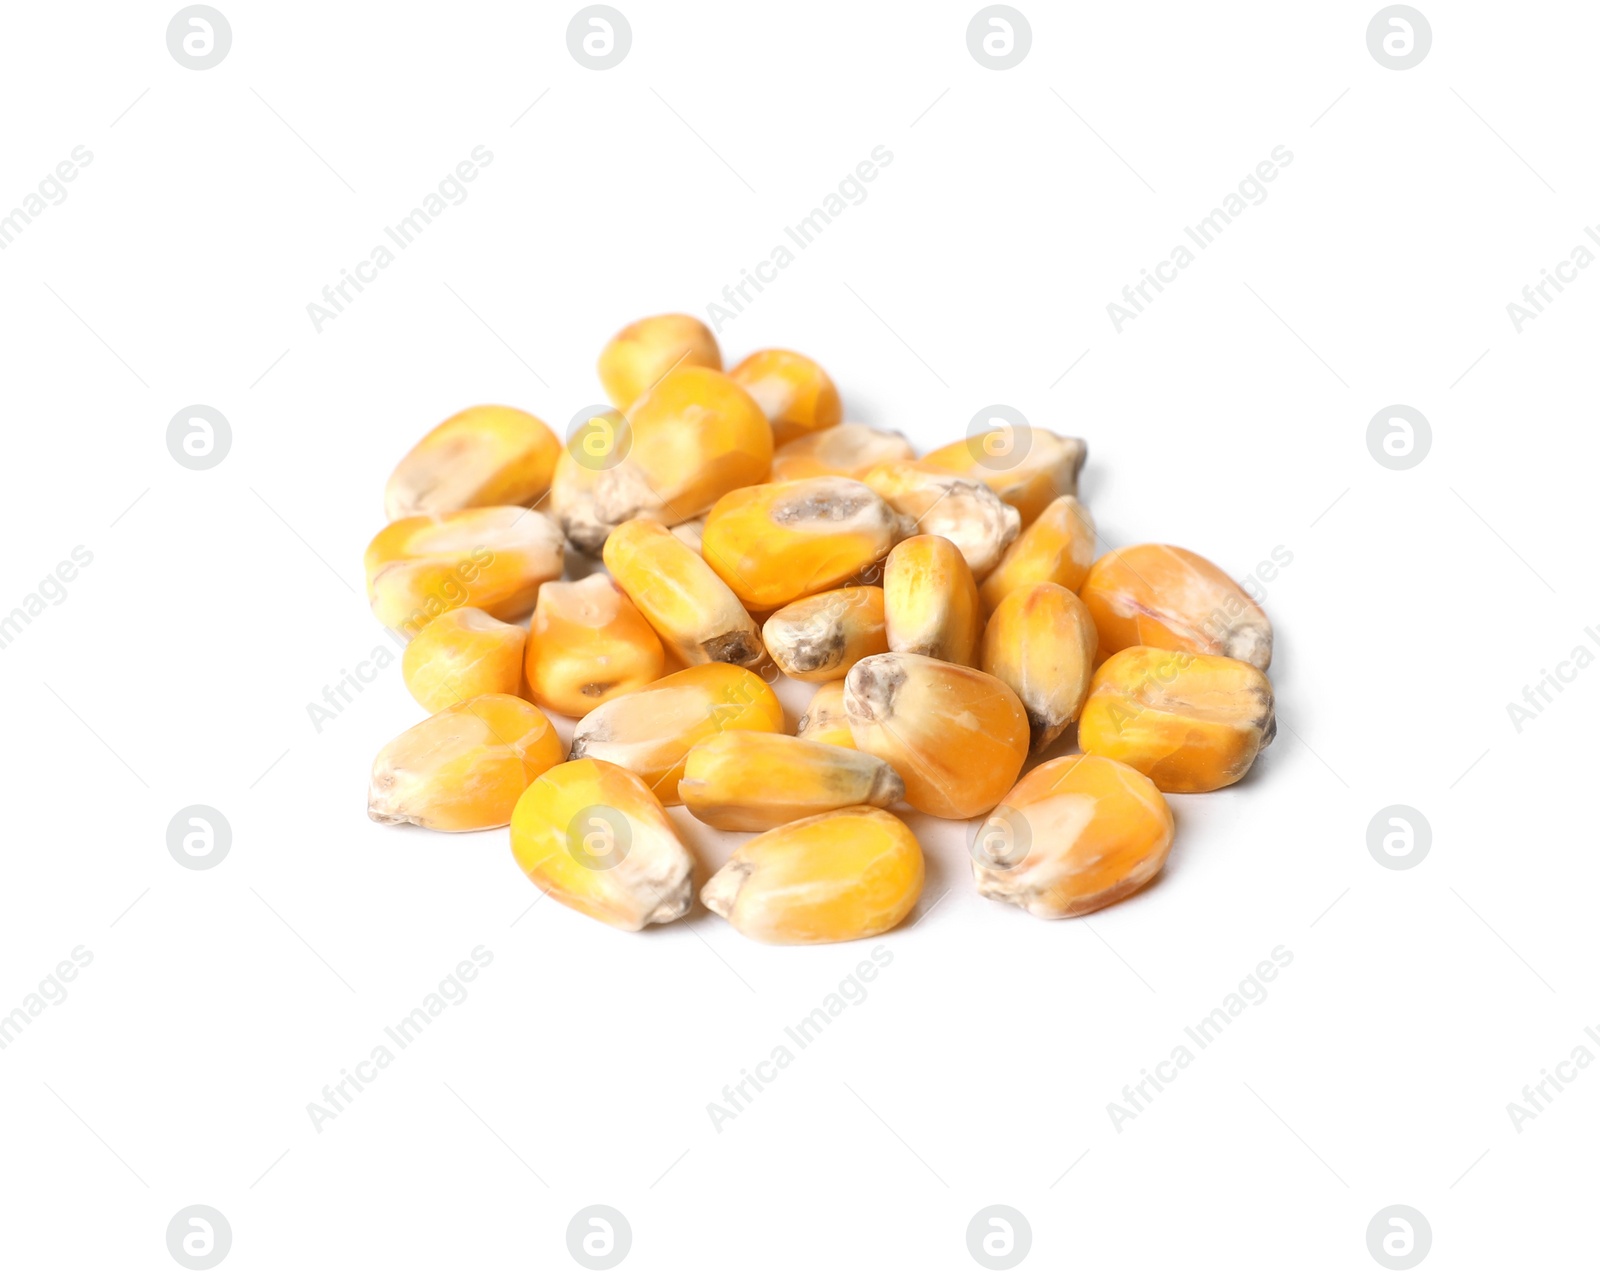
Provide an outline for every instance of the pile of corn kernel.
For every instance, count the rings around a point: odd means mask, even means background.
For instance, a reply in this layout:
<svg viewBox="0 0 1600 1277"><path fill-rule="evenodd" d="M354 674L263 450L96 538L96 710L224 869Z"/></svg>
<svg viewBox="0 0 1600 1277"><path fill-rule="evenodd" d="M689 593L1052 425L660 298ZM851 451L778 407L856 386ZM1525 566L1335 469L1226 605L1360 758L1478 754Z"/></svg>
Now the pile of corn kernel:
<svg viewBox="0 0 1600 1277"><path fill-rule="evenodd" d="M1048 919L1080 915L1130 896L1162 870L1175 834L1166 794L1213 791L1241 779L1274 735L1270 622L1241 586L1208 560L1172 545L1140 544L1097 555L1094 519L1076 495L1086 444L1029 425L987 428L918 459L900 433L843 421L838 389L816 361L782 349L758 350L727 372L713 333L689 315L661 315L625 327L602 350L598 372L610 405L580 418L564 445L540 419L510 407L472 407L431 430L396 467L385 491L388 526L369 543L364 564L372 608L407 643L402 664L407 689L431 716L389 742L373 763L368 812L375 821L457 832L508 826L514 859L543 893L625 931L683 918L691 906L697 863L664 808L680 803L707 826L753 834L700 889L700 900L746 936L771 943L817 943L873 937L912 913L924 885L923 850L895 807L971 824L968 843L978 893ZM771 683L781 676L817 685L793 736ZM566 581L569 554L578 563L598 554L606 570ZM1037 761L1075 723L1078 752ZM566 746L544 711L578 720Z"/></svg>

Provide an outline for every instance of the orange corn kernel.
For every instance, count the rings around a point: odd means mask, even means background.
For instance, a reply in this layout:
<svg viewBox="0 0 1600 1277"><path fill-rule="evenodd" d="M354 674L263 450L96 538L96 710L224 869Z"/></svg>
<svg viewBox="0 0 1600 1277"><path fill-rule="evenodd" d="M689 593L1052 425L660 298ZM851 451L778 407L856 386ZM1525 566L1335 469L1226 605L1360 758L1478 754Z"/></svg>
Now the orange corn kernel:
<svg viewBox="0 0 1600 1277"><path fill-rule="evenodd" d="M422 707L432 714L464 700L492 692L516 695L520 689L525 633L520 626L499 621L477 608L460 608L441 614L422 628L405 649L402 658L402 672L407 688Z"/></svg>
<svg viewBox="0 0 1600 1277"><path fill-rule="evenodd" d="M1123 649L1104 662L1095 673L1079 726L1079 744L1086 752L1115 759L1148 776L1163 792L1193 793L1214 791L1240 780L1276 733L1272 691L1268 677L1254 665L1229 658L1139 646Z"/></svg>
<svg viewBox="0 0 1600 1277"><path fill-rule="evenodd" d="M765 612L839 585L883 558L900 535L901 523L889 506L861 483L837 476L741 488L718 501L707 518L703 535L705 560L749 608Z"/></svg>
<svg viewBox="0 0 1600 1277"><path fill-rule="evenodd" d="M986 610L992 612L1009 592L1024 586L1050 581L1076 593L1096 559L1096 530L1092 514L1074 496L1062 496L1051 502L1006 551L998 566L982 581L979 594Z"/></svg>
<svg viewBox="0 0 1600 1277"><path fill-rule="evenodd" d="M983 635L981 667L1013 690L1028 713L1032 751L1037 752L1051 745L1079 713L1088 694L1097 645L1094 623L1083 603L1067 589L1050 582L1015 590L1004 599L989 620Z"/></svg>
<svg viewBox="0 0 1600 1277"><path fill-rule="evenodd" d="M1079 593L1094 618L1099 636L1101 660L1127 647L1140 645L1236 658L1266 670L1271 663L1272 627L1265 613L1232 578L1208 560L1181 548L1155 544L1141 544L1109 552L1093 565Z"/></svg>
<svg viewBox="0 0 1600 1277"><path fill-rule="evenodd" d="M1108 758L1079 754L1048 761L1027 774L975 832L971 852L978 893L990 899L1019 906L1039 918L1064 918L1088 913L1127 897L1155 877L1167 859L1174 835L1173 816L1163 796L1149 780L1131 768Z"/></svg>
<svg viewBox="0 0 1600 1277"><path fill-rule="evenodd" d="M665 660L661 640L635 606L606 575L597 572L576 582L552 582L542 586L527 637L524 670L535 702L558 713L577 718L618 695L640 688L662 676Z"/></svg>
<svg viewBox="0 0 1600 1277"><path fill-rule="evenodd" d="M1060 436L1035 426L1003 426L946 446L924 456L921 464L982 481L1019 512L1025 528L1053 501L1062 496L1076 496L1078 478L1088 451L1082 439Z"/></svg>
<svg viewBox="0 0 1600 1277"><path fill-rule="evenodd" d="M854 749L854 740L844 708L844 679L835 681L823 684L817 688L798 724L796 734L798 738Z"/></svg>
<svg viewBox="0 0 1600 1277"><path fill-rule="evenodd" d="M799 436L838 425L842 419L842 408L837 388L821 366L806 356L782 349L767 349L754 352L729 371L729 378L745 389L759 405L770 423L775 444L781 445Z"/></svg>
<svg viewBox="0 0 1600 1277"><path fill-rule="evenodd" d="M886 636L884 590L869 585L831 590L791 603L771 614L761 632L766 649L782 673L804 682L823 682L842 679L852 665L863 657L889 651Z"/></svg>
<svg viewBox="0 0 1600 1277"><path fill-rule="evenodd" d="M546 509L572 545L588 555L598 555L614 525L601 520L596 511L597 486L604 469L614 465L631 439L631 431L621 413L613 410L596 414L576 428L558 457L552 478Z"/></svg>
<svg viewBox="0 0 1600 1277"><path fill-rule="evenodd" d="M533 505L547 492L562 445L547 425L538 418L517 409L493 404L465 409L434 428L415 445L394 470L385 489L385 513L390 521L417 515L440 515L471 507Z"/></svg>
<svg viewBox="0 0 1600 1277"><path fill-rule="evenodd" d="M747 841L702 889L701 900L748 938L772 944L830 943L870 937L892 929L910 913L921 894L925 871L922 851L913 833L902 821L874 806L854 806L786 824Z"/></svg>
<svg viewBox="0 0 1600 1277"><path fill-rule="evenodd" d="M561 761L564 751L555 730L540 709L514 696L492 693L457 703L403 732L381 750L372 767L368 810L371 820L386 824L412 823L428 829L451 832L487 829L508 824L521 792L540 775Z"/></svg>
<svg viewBox="0 0 1600 1277"><path fill-rule="evenodd" d="M609 401L617 408L626 410L673 368L685 366L722 370L722 358L716 339L704 324L689 315L667 314L646 318L626 326L607 343L599 358L598 372Z"/></svg>
<svg viewBox="0 0 1600 1277"><path fill-rule="evenodd" d="M883 761L858 750L766 731L724 731L693 747L686 756L683 779L677 785L680 799L697 819L719 830L759 831L835 809L859 805L889 807L904 800L904 785L895 771Z"/></svg>
<svg viewBox="0 0 1600 1277"><path fill-rule="evenodd" d="M411 638L434 617L455 608L474 605L500 620L517 619L531 612L540 584L560 577L563 570L562 537L553 523L543 515L521 507L476 507L440 516L415 516L393 522L373 538L364 555L370 606L383 624Z"/></svg>
<svg viewBox="0 0 1600 1277"><path fill-rule="evenodd" d="M625 767L641 777L667 806L679 803L678 784L683 775L685 757L693 746L725 730L782 732L784 728L783 709L772 689L757 675L738 666L714 663L698 665L666 676L638 690L619 695L585 716L575 727L569 758L598 758Z"/></svg>
<svg viewBox="0 0 1600 1277"><path fill-rule="evenodd" d="M897 544L888 557L884 571L883 603L888 650L932 657L961 665L976 666L983 625L978 589L960 549L941 535L916 535Z"/></svg>
<svg viewBox="0 0 1600 1277"><path fill-rule="evenodd" d="M831 475L859 478L880 463L911 461L916 455L909 441L901 433L860 424L842 424L792 438L775 449L771 477L774 482Z"/></svg>
<svg viewBox="0 0 1600 1277"><path fill-rule="evenodd" d="M913 521L918 532L946 537L960 549L975 579L981 579L997 566L1006 548L1018 537L1021 525L1020 514L980 481L925 467L922 462L908 463L886 463L873 467L861 480L900 514Z"/></svg>
<svg viewBox="0 0 1600 1277"><path fill-rule="evenodd" d="M999 680L981 671L922 656L893 653L865 658L854 667L845 682L844 705L856 747L889 762L905 783L907 803L928 815L965 820L991 809L1014 783L1028 752L1029 730L1026 712L1011 689Z"/></svg>

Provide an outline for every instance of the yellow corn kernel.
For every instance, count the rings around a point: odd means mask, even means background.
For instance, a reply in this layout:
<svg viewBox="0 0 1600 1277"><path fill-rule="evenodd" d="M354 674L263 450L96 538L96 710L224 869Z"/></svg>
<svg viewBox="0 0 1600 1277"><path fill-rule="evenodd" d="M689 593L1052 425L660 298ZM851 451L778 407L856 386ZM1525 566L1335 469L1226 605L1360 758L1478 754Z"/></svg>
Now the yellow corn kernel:
<svg viewBox="0 0 1600 1277"><path fill-rule="evenodd" d="M833 475L858 479L878 464L913 460L915 454L910 442L899 432L854 423L839 425L792 438L775 449L771 477L774 482Z"/></svg>
<svg viewBox="0 0 1600 1277"><path fill-rule="evenodd" d="M983 622L977 585L957 546L942 536L918 535L901 542L891 551L884 569L884 611L888 650L927 656L962 665L976 666Z"/></svg>
<svg viewBox="0 0 1600 1277"><path fill-rule="evenodd" d="M576 582L553 582L542 586L527 637L524 670L535 703L576 719L618 695L640 688L662 676L665 660L661 641L634 605L606 575L597 572Z"/></svg>
<svg viewBox="0 0 1600 1277"><path fill-rule="evenodd" d="M638 690L622 694L586 715L575 727L569 758L599 758L626 768L642 778L666 805L679 803L678 784L683 775L685 757L694 746L726 730L783 732L784 710L772 690L758 675L737 666L714 663L698 665L666 676Z"/></svg>
<svg viewBox="0 0 1600 1277"><path fill-rule="evenodd" d="M1039 918L1064 918L1088 913L1127 897L1154 877L1167 859L1174 833L1173 816L1157 787L1133 769L1108 758L1078 754L1045 762L1024 777L976 831L970 850L978 892L989 899L1017 905Z"/></svg>
<svg viewBox="0 0 1600 1277"><path fill-rule="evenodd" d="M921 462L880 463L861 479L898 513L913 521L919 533L943 536L958 547L976 579L983 579L999 562L1005 550L1020 535L1020 514L979 481L923 467Z"/></svg>
<svg viewBox="0 0 1600 1277"><path fill-rule="evenodd" d="M844 708L844 679L820 685L813 695L804 714L798 721L797 738L854 749L854 740Z"/></svg>
<svg viewBox="0 0 1600 1277"><path fill-rule="evenodd" d="M619 929L637 932L649 924L670 922L686 914L692 901L694 861L658 799L636 775L598 759L582 759L553 766L523 792L511 817L511 848L518 865L539 889L567 907Z"/></svg>
<svg viewBox="0 0 1600 1277"><path fill-rule="evenodd" d="M1007 550L997 567L980 584L980 597L986 611L993 612L1008 593L1024 586L1050 581L1076 593L1096 558L1096 529L1091 513L1074 496L1063 496L1050 503Z"/></svg>
<svg viewBox="0 0 1600 1277"><path fill-rule="evenodd" d="M901 522L887 504L861 483L834 476L738 489L719 500L708 515L703 534L705 560L750 609L761 611L773 609L841 584L884 557L901 534Z"/></svg>
<svg viewBox="0 0 1600 1277"><path fill-rule="evenodd" d="M1109 552L1093 565L1079 592L1096 623L1102 660L1127 647L1142 645L1240 659L1266 671L1272 655L1272 627L1265 613L1234 580L1213 563L1189 551L1168 545L1142 544Z"/></svg>
<svg viewBox="0 0 1600 1277"><path fill-rule="evenodd" d="M594 515L601 524L617 525L633 517L648 517L672 526L704 514L720 496L743 486L765 482L769 476L773 450L771 429L754 399L722 373L702 367L678 367L643 394L627 413L628 430L618 435L615 452L600 469L594 484Z"/></svg>
<svg viewBox="0 0 1600 1277"><path fill-rule="evenodd" d="M1076 495L1078 477L1087 455L1087 446L1082 439L1059 436L1047 430L1029 426L1002 426L933 451L922 458L921 464L982 481L1019 512L1025 529L1058 497Z"/></svg>
<svg viewBox="0 0 1600 1277"><path fill-rule="evenodd" d="M842 679L852 665L864 657L889 650L886 637L884 590L869 585L831 590L789 604L770 615L761 632L768 652L782 673L804 682L823 682Z"/></svg>
<svg viewBox="0 0 1600 1277"><path fill-rule="evenodd" d="M532 610L540 584L560 577L563 570L562 538L556 526L543 515L521 507L499 506L472 508L440 516L417 516L394 521L374 537L364 555L370 606L383 624L411 638L435 616L459 607L475 606L502 620L521 618Z"/></svg>
<svg viewBox="0 0 1600 1277"><path fill-rule="evenodd" d="M596 414L575 429L556 461L546 509L571 544L589 556L598 555L614 525L601 520L596 512L596 488L604 469L617 463L631 439L631 432L622 413L613 411Z"/></svg>
<svg viewBox="0 0 1600 1277"><path fill-rule="evenodd" d="M417 515L440 515L471 507L532 505L545 495L562 445L544 421L523 411L505 406L486 405L463 410L434 428L415 445L393 471L385 489L385 512L390 521Z"/></svg>
<svg viewBox="0 0 1600 1277"><path fill-rule="evenodd" d="M904 800L904 784L887 763L853 748L843 748L773 732L725 731L695 746L688 753L678 791L680 799L697 819L719 830L764 831L789 822L844 807L859 805L890 807Z"/></svg>
<svg viewBox="0 0 1600 1277"><path fill-rule="evenodd" d="M829 943L870 937L892 929L911 912L921 894L925 870L922 852L914 834L902 821L875 806L852 806L786 824L747 841L701 890L701 900L748 938L771 944Z"/></svg>
<svg viewBox="0 0 1600 1277"><path fill-rule="evenodd" d="M669 371L680 366L697 366L720 371L724 365L716 339L705 325L689 315L667 314L646 318L625 327L606 344L599 358L598 373L610 403L625 410Z"/></svg>
<svg viewBox="0 0 1600 1277"><path fill-rule="evenodd" d="M622 524L605 543L603 560L616 582L674 653L687 666L720 661L756 668L766 660L758 628L736 595L701 557L659 523L640 519Z"/></svg>
<svg viewBox="0 0 1600 1277"><path fill-rule="evenodd" d="M1001 681L978 670L912 654L893 653L865 658L854 667L845 681L844 706L856 747L888 762L904 780L907 802L918 810L943 818L966 819L990 810L1014 783L1028 752L1029 728L1026 714L1016 695Z"/></svg>
<svg viewBox="0 0 1600 1277"><path fill-rule="evenodd" d="M402 656L402 672L407 688L422 707L432 713L473 697L494 692L516 695L520 689L526 635L520 626L504 623L478 608L459 608L442 614L427 624L407 646Z"/></svg>
<svg viewBox="0 0 1600 1277"><path fill-rule="evenodd" d="M803 435L838 425L842 419L842 408L837 388L821 366L806 356L782 349L765 349L751 353L728 373L729 378L746 390L759 405L770 423L775 444L780 445Z"/></svg>
<svg viewBox="0 0 1600 1277"><path fill-rule="evenodd" d="M1079 725L1079 744L1086 752L1123 762L1151 779L1162 792L1193 793L1214 791L1240 780L1275 735L1273 692L1267 676L1254 665L1229 658L1138 646L1124 649L1106 660L1095 673Z"/></svg>
<svg viewBox="0 0 1600 1277"><path fill-rule="evenodd" d="M540 709L514 696L492 692L455 704L401 733L379 752L371 771L368 812L371 819L384 824L415 824L427 829L454 832L488 829L508 824L521 792L546 770L561 762L564 750L554 729Z"/></svg>
<svg viewBox="0 0 1600 1277"><path fill-rule="evenodd" d="M1006 596L987 623L983 637L981 667L1013 690L1026 710L1031 730L1031 748L1035 753L1051 745L1079 713L1089 692L1097 645L1094 623L1082 602L1066 588L1049 582L1021 588Z"/></svg>

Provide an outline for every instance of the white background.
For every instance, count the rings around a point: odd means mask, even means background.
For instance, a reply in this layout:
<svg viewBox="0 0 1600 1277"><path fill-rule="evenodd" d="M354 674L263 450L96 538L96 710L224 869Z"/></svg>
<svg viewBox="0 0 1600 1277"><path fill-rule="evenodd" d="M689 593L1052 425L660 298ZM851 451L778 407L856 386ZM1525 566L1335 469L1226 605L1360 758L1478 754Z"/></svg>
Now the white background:
<svg viewBox="0 0 1600 1277"><path fill-rule="evenodd" d="M1600 271L1586 272L1519 336L1504 309L1597 219L1593 6L1426 4L1434 47L1415 70L1386 70L1366 50L1366 3L1114 6L1026 4L1033 49L1014 71L985 70L965 47L975 3L625 4L633 49L614 71L585 70L566 50L564 6L220 4L233 26L227 60L196 73L168 55L166 5L10 6L0 66L0 210L19 202L79 144L94 161L0 256L6 502L0 613L17 605L79 544L94 561L0 656L7 731L0 1009L18 1005L77 944L94 960L0 1056L4 1268L19 1273L176 1273L162 1239L180 1206L208 1203L234 1228L224 1272L574 1272L564 1232L579 1207L606 1202L632 1223L631 1272L977 1272L963 1238L979 1208L1008 1203L1032 1222L1027 1271L1367 1272L1367 1222L1392 1202L1422 1211L1435 1235L1423 1272L1550 1271L1588 1256L1600 1067L1587 1070L1518 1134L1505 1108L1595 1024L1592 668L1519 734L1504 708L1600 625L1592 563L1593 353ZM420 715L393 664L320 734L305 707L386 638L363 601L360 562L392 463L426 428L471 402L517 403L557 426L600 397L594 358L615 328L646 313L704 309L879 144L893 163L720 337L727 359L776 343L816 356L841 385L849 415L938 446L994 401L1091 444L1083 490L1109 543L1175 541L1244 576L1281 545L1294 561L1269 588L1281 735L1243 785L1175 800L1180 840L1153 888L1088 920L1047 923L975 896L960 828L912 816L931 862L918 922L875 942L797 950L754 945L710 914L629 936L537 899L498 832L452 837L376 827L363 814L371 756ZM320 335L305 308L480 143L495 159L444 215ZM495 959L448 1012L319 1135L305 1109L479 944ZM1241 1019L1119 1134L1105 1109L1279 944L1294 961ZM1293 165L1119 336L1105 308L1280 144ZM893 965L721 1134L705 1111L878 944ZM167 455L167 421L188 403L216 406L234 430L225 462L193 473ZM166 822L194 802L225 812L234 844L219 867L195 873L167 854ZM1383 469L1364 443L1373 413L1402 402L1428 417L1433 449L1413 470ZM1366 824L1395 802L1426 814L1433 850L1405 873L1374 863ZM675 808L674 819L714 867L731 845Z"/></svg>

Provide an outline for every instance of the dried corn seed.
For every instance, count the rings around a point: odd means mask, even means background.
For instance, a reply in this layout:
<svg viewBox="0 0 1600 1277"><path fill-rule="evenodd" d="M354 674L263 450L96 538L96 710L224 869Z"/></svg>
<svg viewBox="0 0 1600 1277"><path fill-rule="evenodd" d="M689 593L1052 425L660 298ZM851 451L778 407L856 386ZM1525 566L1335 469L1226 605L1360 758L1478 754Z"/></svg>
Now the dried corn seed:
<svg viewBox="0 0 1600 1277"><path fill-rule="evenodd" d="M765 611L839 585L884 557L901 533L901 523L887 504L861 483L836 476L741 488L721 498L707 517L703 537L706 561L750 609Z"/></svg>
<svg viewBox="0 0 1600 1277"><path fill-rule="evenodd" d="M1211 562L1186 550L1166 545L1142 544L1109 552L1093 565L1079 592L1097 624L1101 660L1125 648L1140 645L1205 654L1229 656L1267 670L1271 661L1272 629L1267 616L1238 583Z"/></svg>
<svg viewBox="0 0 1600 1277"><path fill-rule="evenodd" d="M978 670L912 654L890 653L858 661L845 681L844 706L856 747L888 762L904 780L908 804L929 815L965 820L991 809L1014 783L1028 752L1029 731L1026 713L1014 693L1001 681Z"/></svg>
<svg viewBox="0 0 1600 1277"><path fill-rule="evenodd" d="M897 773L886 763L860 751L771 732L725 731L690 749L678 787L679 798L696 818L718 830L763 831L796 820L853 805L892 806L904 799L904 785Z"/></svg>
<svg viewBox="0 0 1600 1277"><path fill-rule="evenodd" d="M920 463L981 481L1019 511L1024 529L1053 501L1062 496L1076 496L1078 478L1088 451L1082 439L1059 436L1042 428L1025 426L1002 426L931 452Z"/></svg>
<svg viewBox="0 0 1600 1277"><path fill-rule="evenodd" d="M798 738L854 749L854 740L844 708L844 679L820 685L813 695L804 714L799 720L796 733Z"/></svg>
<svg viewBox="0 0 1600 1277"><path fill-rule="evenodd" d="M1241 779L1276 733L1272 691L1268 677L1253 665L1230 658L1138 646L1124 649L1106 660L1095 673L1079 726L1079 744L1086 752L1115 759L1149 777L1162 792L1193 793L1214 791Z"/></svg>
<svg viewBox="0 0 1600 1277"><path fill-rule="evenodd" d="M526 634L520 626L501 622L479 608L460 608L444 613L425 625L405 649L402 658L402 672L407 688L422 707L432 713L473 697L493 692L516 695L520 688Z"/></svg>
<svg viewBox="0 0 1600 1277"><path fill-rule="evenodd" d="M782 673L804 682L824 682L843 678L851 666L864 657L889 650L886 639L884 591L878 587L862 586L832 590L796 601L771 614L763 626L762 635L766 649Z"/></svg>
<svg viewBox="0 0 1600 1277"><path fill-rule="evenodd" d="M1076 593L1096 558L1096 532L1092 514L1074 496L1063 496L1050 503L1007 550L997 567L980 583L980 597L986 610L992 612L1009 592L1024 586L1050 581Z"/></svg>
<svg viewBox="0 0 1600 1277"><path fill-rule="evenodd" d="M840 398L835 385L820 365L806 356L782 349L767 349L753 352L728 372L729 378L746 390L757 403L770 423L775 445L781 445L795 438L839 424L842 419Z"/></svg>
<svg viewBox="0 0 1600 1277"><path fill-rule="evenodd" d="M890 651L911 653L963 665L976 666L983 623L978 589L961 551L943 536L917 535L899 543L890 553L884 568L883 604L888 647Z"/></svg>
<svg viewBox="0 0 1600 1277"><path fill-rule="evenodd" d="M577 718L618 695L640 688L662 676L666 662L660 639L634 605L605 574L596 573L575 582L552 582L542 586L526 640L525 674L535 702L559 713Z"/></svg>
<svg viewBox="0 0 1600 1277"><path fill-rule="evenodd" d="M866 938L892 929L912 911L921 893L925 873L922 851L913 833L902 821L874 806L854 806L786 824L747 841L701 890L701 900L748 938L775 944L825 943Z"/></svg>
<svg viewBox="0 0 1600 1277"><path fill-rule="evenodd" d="M587 555L598 555L614 526L601 521L595 511L595 491L600 469L579 461L583 439L600 439L600 430L618 430L622 424L621 413L590 418L590 428L583 428L558 457L546 506L552 519L573 546Z"/></svg>
<svg viewBox="0 0 1600 1277"><path fill-rule="evenodd" d="M960 549L975 579L981 579L998 564L1006 548L1019 536L1021 522L1019 513L979 481L925 468L919 463L882 463L863 475L862 481L884 499L895 511L913 521L917 532L945 537Z"/></svg>
<svg viewBox="0 0 1600 1277"><path fill-rule="evenodd" d="M621 930L637 931L649 924L670 922L686 914L692 901L694 861L662 806L641 779L622 768L593 758L559 764L546 772L522 793L511 819L511 847L518 865L538 888L562 904Z"/></svg>
<svg viewBox="0 0 1600 1277"><path fill-rule="evenodd" d="M626 326L607 343L599 358L598 374L610 403L625 410L672 369L682 366L696 366L721 371L723 362L716 339L705 325L689 315L667 314L646 318Z"/></svg>
<svg viewBox="0 0 1600 1277"><path fill-rule="evenodd" d="M666 676L638 690L622 694L586 715L575 727L569 758L592 757L615 763L639 775L664 804L677 804L685 757L693 746L726 730L782 732L784 725L783 709L772 689L756 674L731 664L701 664Z"/></svg>
<svg viewBox="0 0 1600 1277"><path fill-rule="evenodd" d="M521 792L543 772L561 762L564 750L554 729L541 710L514 696L493 692L455 704L403 732L381 750L372 767L368 806L369 817L382 824L415 824L427 829L454 832L488 829L508 824Z"/></svg>
<svg viewBox="0 0 1600 1277"><path fill-rule="evenodd" d="M1039 918L1063 918L1089 913L1130 895L1154 877L1165 863L1174 835L1174 820L1165 799L1150 781L1131 768L1107 758L1079 754L1045 762L1023 778L975 832L971 852L978 893L990 899L1019 906Z"/></svg>
<svg viewBox="0 0 1600 1277"><path fill-rule="evenodd" d="M434 428L415 445L393 471L385 489L385 512L390 521L417 515L440 515L471 507L533 505L547 492L562 445L543 420L511 407L486 405L463 410Z"/></svg>
<svg viewBox="0 0 1600 1277"><path fill-rule="evenodd" d="M521 507L477 507L439 516L415 516L393 522L375 536L364 554L369 601L380 622L410 638L437 615L459 607L475 606L502 620L517 619L531 612L540 584L560 577L563 570L562 538L556 526L543 515Z"/></svg>
<svg viewBox="0 0 1600 1277"><path fill-rule="evenodd" d="M764 663L765 655L758 628L736 595L701 557L659 523L647 520L632 520L618 528L604 545L603 560L616 582L679 659L688 665L722 661L754 668Z"/></svg>
<svg viewBox="0 0 1600 1277"><path fill-rule="evenodd" d="M1068 590L1051 582L1021 588L1006 596L987 623L983 637L981 667L1013 690L1026 710L1031 731L1031 748L1035 753L1051 745L1079 713L1088 694L1097 646L1095 626L1084 604Z"/></svg>
<svg viewBox="0 0 1600 1277"><path fill-rule="evenodd" d="M795 437L777 447L774 454L771 478L775 482L832 475L859 478L877 464L913 460L915 453L909 441L901 433L860 424L842 424Z"/></svg>
<svg viewBox="0 0 1600 1277"><path fill-rule="evenodd" d="M724 493L768 479L772 456L772 432L756 401L720 372L700 367L679 367L663 377L629 409L626 453L600 469L594 484L594 514L599 523L617 525L633 517L653 518L670 526L702 515Z"/></svg>

